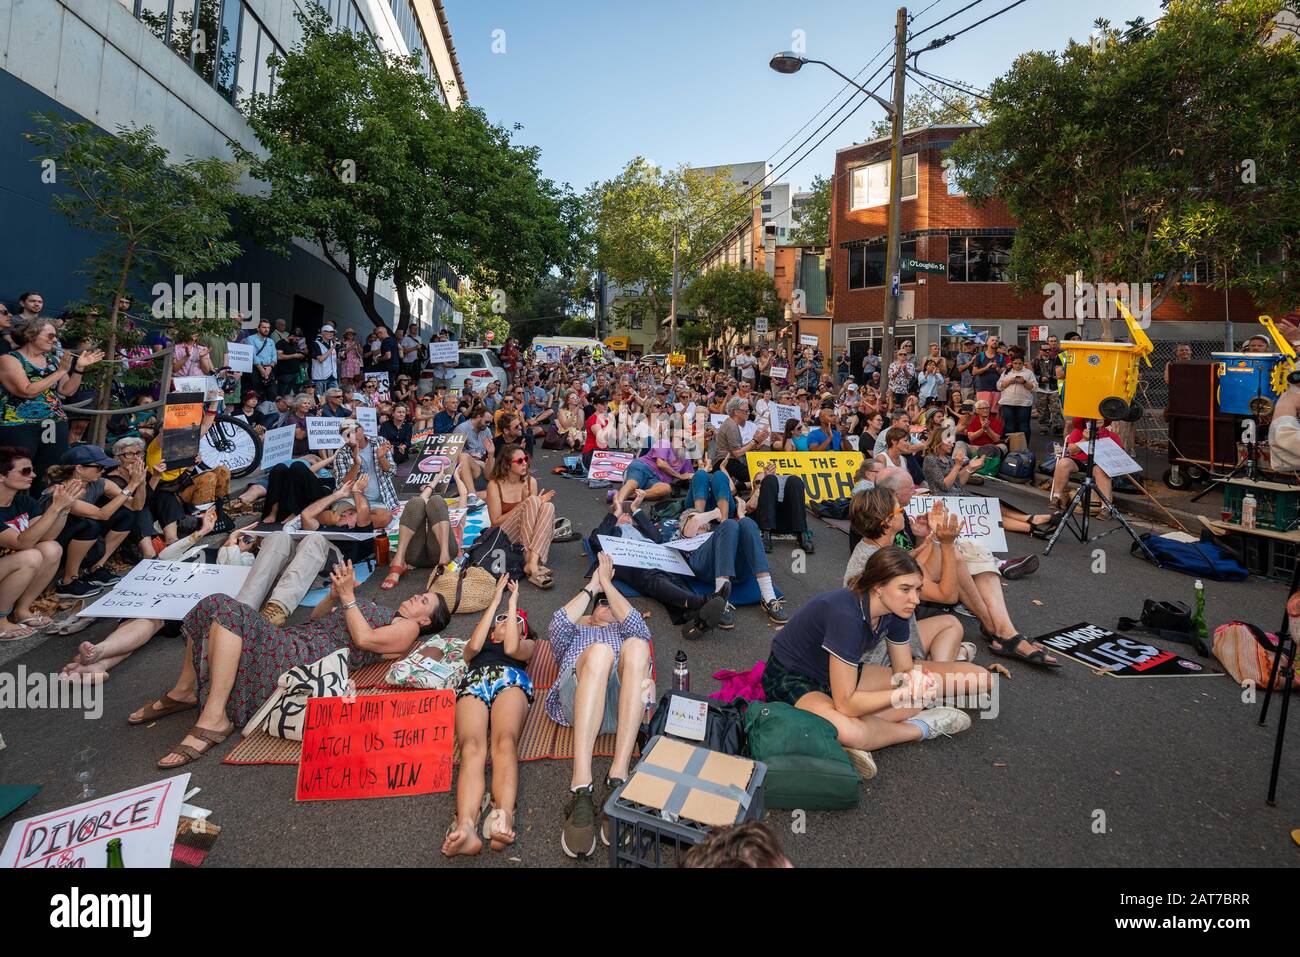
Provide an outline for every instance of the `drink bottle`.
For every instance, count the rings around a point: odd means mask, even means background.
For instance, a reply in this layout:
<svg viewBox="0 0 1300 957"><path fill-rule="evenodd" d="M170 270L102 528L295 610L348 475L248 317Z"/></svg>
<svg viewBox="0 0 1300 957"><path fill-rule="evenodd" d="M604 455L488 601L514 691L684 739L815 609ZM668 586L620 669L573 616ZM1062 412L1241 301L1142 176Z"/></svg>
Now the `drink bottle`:
<svg viewBox="0 0 1300 957"><path fill-rule="evenodd" d="M108 841L107 846L107 859L106 868L111 869L124 869L124 864L122 854L120 838L113 838Z"/></svg>
<svg viewBox="0 0 1300 957"><path fill-rule="evenodd" d="M690 675L687 663L687 656L684 651L680 650L676 653L673 669L672 687L674 691L690 692Z"/></svg>

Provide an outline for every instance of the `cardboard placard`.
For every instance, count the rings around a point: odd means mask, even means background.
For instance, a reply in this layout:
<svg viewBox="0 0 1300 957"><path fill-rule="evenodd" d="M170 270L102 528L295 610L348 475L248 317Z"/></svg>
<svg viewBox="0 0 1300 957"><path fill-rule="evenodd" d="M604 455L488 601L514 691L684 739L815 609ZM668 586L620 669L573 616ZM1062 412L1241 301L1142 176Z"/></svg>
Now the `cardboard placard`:
<svg viewBox="0 0 1300 957"><path fill-rule="evenodd" d="M384 372L367 372L365 375L365 382L375 381L377 384L377 392L378 398L382 401L390 401L390 386L388 373Z"/></svg>
<svg viewBox="0 0 1300 957"><path fill-rule="evenodd" d="M997 498L973 496L938 496L915 493L905 509L909 516L915 517L928 514L936 502L942 502L949 512L960 515L962 519L961 537L983 545L993 552L1006 552L1008 547L1002 523L1001 504Z"/></svg>
<svg viewBox="0 0 1300 957"><path fill-rule="evenodd" d="M426 485L434 484L436 494L441 494L452 480L455 467L467 441L465 435L452 433L433 436L425 442L416 454L414 463L403 485L403 491L419 493Z"/></svg>
<svg viewBox="0 0 1300 957"><path fill-rule="evenodd" d="M144 559L140 562L108 591L78 613L80 617L113 617L182 620L203 598L216 594L237 595L250 572L250 566L239 566Z"/></svg>
<svg viewBox="0 0 1300 957"><path fill-rule="evenodd" d="M264 472L279 464L286 464L292 461L296 427L292 425L288 425L267 431L262 438L262 457L260 467Z"/></svg>
<svg viewBox="0 0 1300 957"><path fill-rule="evenodd" d="M787 421L793 420L799 422L803 419L799 406L790 406L772 402L769 406L770 412L771 430L774 435L783 435Z"/></svg>
<svg viewBox="0 0 1300 957"><path fill-rule="evenodd" d="M205 397L214 392L221 393L222 388L214 376L174 376L172 382L172 391L176 393L197 393Z"/></svg>
<svg viewBox="0 0 1300 957"><path fill-rule="evenodd" d="M113 838L121 839L122 861L126 868L170 868L177 825L190 776L188 772L141 787L98 798L67 808L18 821L11 830L0 857L0 868L105 868L107 863L107 842Z"/></svg>
<svg viewBox="0 0 1300 957"><path fill-rule="evenodd" d="M678 550L662 545L614 536L598 536L603 551L609 555L614 564L628 567L659 570L693 577L694 573Z"/></svg>
<svg viewBox="0 0 1300 957"><path fill-rule="evenodd" d="M816 348L819 344L819 338L815 335L804 334L800 336L800 342L801 346Z"/></svg>
<svg viewBox="0 0 1300 957"><path fill-rule="evenodd" d="M619 452L599 449L593 451L588 476L590 480L623 481L627 467L635 457L631 452Z"/></svg>
<svg viewBox="0 0 1300 957"><path fill-rule="evenodd" d="M442 363L459 364L459 354L458 341L433 341L428 344L429 362L435 364Z"/></svg>
<svg viewBox="0 0 1300 957"><path fill-rule="evenodd" d="M712 751L665 737L661 737L654 741L638 763L621 795L624 799L711 827L733 825L742 814L742 805L737 796L745 794L756 768L752 760Z"/></svg>
<svg viewBox="0 0 1300 957"><path fill-rule="evenodd" d="M751 476L757 476L769 462L775 462L777 474L798 475L804 480L806 499L812 501L822 501L852 497L853 477L862 462L862 453L849 451L835 452L749 452L746 457Z"/></svg>
<svg viewBox="0 0 1300 957"><path fill-rule="evenodd" d="M788 374L788 367L774 365L770 366L770 376L773 381L782 381L786 379Z"/></svg>
<svg viewBox="0 0 1300 957"><path fill-rule="evenodd" d="M365 434L376 443L379 439L378 420L378 412L376 408L358 405L354 412L355 417L362 427Z"/></svg>
<svg viewBox="0 0 1300 957"><path fill-rule="evenodd" d="M204 408L204 396L196 393L173 393L168 395L164 407L162 441L162 457L170 468L192 467L199 453L200 432Z"/></svg>
<svg viewBox="0 0 1300 957"><path fill-rule="evenodd" d="M450 689L352 697L318 697L309 699L295 795L298 801L374 798L449 792L451 785L454 736L455 694Z"/></svg>
<svg viewBox="0 0 1300 957"><path fill-rule="evenodd" d="M253 369L254 351L250 344L238 342L227 342L226 363L232 371L243 373L251 373Z"/></svg>
<svg viewBox="0 0 1300 957"><path fill-rule="evenodd" d="M748 443L752 441L758 430L758 423L754 420L750 418L740 429L741 435L743 443ZM730 416L723 414L710 414L710 425L717 431L724 422L728 420Z"/></svg>
<svg viewBox="0 0 1300 957"><path fill-rule="evenodd" d="M1127 452L1112 439L1104 437L1097 440L1094 455L1094 460L1096 465L1112 478L1124 475L1140 473L1142 468Z"/></svg>
<svg viewBox="0 0 1300 957"><path fill-rule="evenodd" d="M1032 639L1043 644L1050 654L1058 654L1114 677L1158 677L1219 676L1219 672L1150 644L1144 639L1131 638L1087 622L1080 623Z"/></svg>
<svg viewBox="0 0 1300 957"><path fill-rule="evenodd" d="M344 444L340 429L340 423L345 420L339 418L324 416L310 416L305 419L308 435L308 447L312 450L327 450L341 448Z"/></svg>

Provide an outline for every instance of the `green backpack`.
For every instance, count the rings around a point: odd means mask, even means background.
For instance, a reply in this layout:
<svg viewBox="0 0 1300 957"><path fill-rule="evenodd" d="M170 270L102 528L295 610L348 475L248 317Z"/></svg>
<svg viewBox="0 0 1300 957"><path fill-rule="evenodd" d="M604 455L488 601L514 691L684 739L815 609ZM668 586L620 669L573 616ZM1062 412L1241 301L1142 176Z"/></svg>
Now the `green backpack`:
<svg viewBox="0 0 1300 957"><path fill-rule="evenodd" d="M766 806L777 808L816 810L837 810L857 807L860 797L860 778L837 739L835 727L824 718L781 702L752 702L744 713L750 755L767 766L764 788Z"/></svg>
<svg viewBox="0 0 1300 957"><path fill-rule="evenodd" d="M991 452L976 474L983 476L990 477L998 475L1002 457L995 452Z"/></svg>

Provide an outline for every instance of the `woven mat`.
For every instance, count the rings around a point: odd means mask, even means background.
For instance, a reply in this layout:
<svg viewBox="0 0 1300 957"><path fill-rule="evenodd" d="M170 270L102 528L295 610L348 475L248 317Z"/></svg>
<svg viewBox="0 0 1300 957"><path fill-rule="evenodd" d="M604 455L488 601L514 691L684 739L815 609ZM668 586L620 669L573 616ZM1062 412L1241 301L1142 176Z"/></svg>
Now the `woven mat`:
<svg viewBox="0 0 1300 957"><path fill-rule="evenodd" d="M572 728L559 725L546 715L544 705L545 695L558 676L558 666L548 641L538 641L528 669L534 683L534 705L530 708L517 748L520 762L548 759L572 760L574 749L574 732ZM222 763L235 765L298 764L301 751L301 742L278 738L259 730L240 741L224 759ZM381 685L389 663L381 662L360 669L354 674L359 696L387 694L408 690ZM593 754L602 757L613 756L615 737L612 733L598 736ZM460 753L457 747L453 760L458 763Z"/></svg>

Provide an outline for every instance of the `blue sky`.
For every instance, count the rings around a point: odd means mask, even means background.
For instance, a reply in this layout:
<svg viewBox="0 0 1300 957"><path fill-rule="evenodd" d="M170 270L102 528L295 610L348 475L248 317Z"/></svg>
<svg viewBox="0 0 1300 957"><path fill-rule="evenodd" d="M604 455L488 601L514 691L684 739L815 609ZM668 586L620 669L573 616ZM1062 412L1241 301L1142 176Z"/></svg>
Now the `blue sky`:
<svg viewBox="0 0 1300 957"><path fill-rule="evenodd" d="M544 174L579 189L615 174L638 153L665 167L685 162L695 166L782 159L829 115L829 109L786 145L781 145L845 85L825 68L811 65L788 77L767 68L771 53L790 48L794 31L802 29L808 57L825 60L852 77L892 38L897 3L880 0L785 0L443 0L471 100L499 124L521 124L518 140L541 147ZM922 70L982 86L1007 70L1018 52L1063 48L1069 38L1087 38L1097 16L1119 25L1137 14L1153 20L1160 15L1158 0L1029 0L919 59ZM884 113L874 102L862 108L797 166L775 178L804 189L816 173L831 174L835 150L867 138L869 126ZM913 49L1003 8L1010 0L986 0L918 40ZM965 6L971 0L940 0L922 15L930 0L909 5L913 33ZM838 121L838 117L809 142L810 147ZM865 79L883 61L884 53L860 79ZM888 99L889 82L879 92Z"/></svg>

